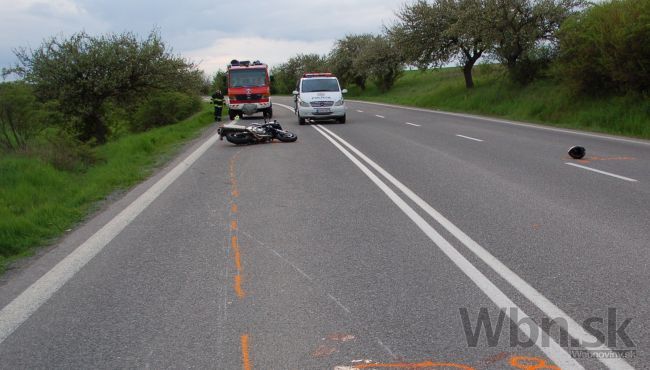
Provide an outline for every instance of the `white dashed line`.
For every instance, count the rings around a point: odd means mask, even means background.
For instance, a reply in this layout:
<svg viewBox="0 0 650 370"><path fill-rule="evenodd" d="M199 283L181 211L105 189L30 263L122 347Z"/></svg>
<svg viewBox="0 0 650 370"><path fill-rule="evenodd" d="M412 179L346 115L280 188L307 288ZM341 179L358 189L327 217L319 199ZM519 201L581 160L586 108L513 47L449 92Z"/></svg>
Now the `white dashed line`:
<svg viewBox="0 0 650 370"><path fill-rule="evenodd" d="M622 176L607 172L588 167L572 163L565 163L565 164L583 169L601 174L613 177L623 180L631 182L638 182L638 180Z"/></svg>
<svg viewBox="0 0 650 370"><path fill-rule="evenodd" d="M471 137L458 134L455 136L459 137L475 141L479 142L483 142L483 140Z"/></svg>
<svg viewBox="0 0 650 370"><path fill-rule="evenodd" d="M405 122L405 124L417 127L420 127L421 125L408 122Z"/></svg>
<svg viewBox="0 0 650 370"><path fill-rule="evenodd" d="M384 119L382 118L386 118L384 116L380 115L375 115L376 117Z"/></svg>
<svg viewBox="0 0 650 370"><path fill-rule="evenodd" d="M361 110L357 110L357 112L361 113L365 112Z"/></svg>

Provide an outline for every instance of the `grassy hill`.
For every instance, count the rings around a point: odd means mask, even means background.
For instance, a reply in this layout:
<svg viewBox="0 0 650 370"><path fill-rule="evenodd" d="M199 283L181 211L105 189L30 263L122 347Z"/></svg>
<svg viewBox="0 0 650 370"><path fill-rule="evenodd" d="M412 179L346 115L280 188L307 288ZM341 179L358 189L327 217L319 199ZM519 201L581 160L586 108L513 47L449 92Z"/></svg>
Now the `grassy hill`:
<svg viewBox="0 0 650 370"><path fill-rule="evenodd" d="M382 95L372 83L362 93L358 87L351 86L348 98L362 100L390 103L457 112L464 112L544 124L568 128L650 139L650 96L630 96L597 98L573 95L568 88L558 82L550 79L537 81L525 87L510 83L502 68L495 65L480 65L475 68L475 89L469 90L465 89L462 71L458 68L447 68L424 72L416 71L407 71L404 76L397 81L393 89Z"/></svg>

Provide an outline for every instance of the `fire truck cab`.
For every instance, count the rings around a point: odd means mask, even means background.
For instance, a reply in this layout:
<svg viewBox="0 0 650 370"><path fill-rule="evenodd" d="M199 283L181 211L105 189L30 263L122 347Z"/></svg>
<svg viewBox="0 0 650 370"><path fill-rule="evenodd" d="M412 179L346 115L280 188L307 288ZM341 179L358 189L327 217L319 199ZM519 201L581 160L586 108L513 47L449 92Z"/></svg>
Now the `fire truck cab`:
<svg viewBox="0 0 650 370"><path fill-rule="evenodd" d="M227 69L227 79L228 87L226 99L226 103L229 109L229 117L232 121L237 116L252 115L261 111L266 118L272 118L272 103L270 97L270 79L267 65L257 61L252 62L248 61L244 61L232 60Z"/></svg>

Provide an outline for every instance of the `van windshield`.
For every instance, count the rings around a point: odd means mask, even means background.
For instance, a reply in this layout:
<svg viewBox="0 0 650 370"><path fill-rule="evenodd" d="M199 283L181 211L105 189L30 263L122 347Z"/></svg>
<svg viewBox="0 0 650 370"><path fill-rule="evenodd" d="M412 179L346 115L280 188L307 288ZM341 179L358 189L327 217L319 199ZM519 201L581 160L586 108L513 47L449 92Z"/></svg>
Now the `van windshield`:
<svg viewBox="0 0 650 370"><path fill-rule="evenodd" d="M326 79L304 79L302 83L302 92L306 93L311 92L335 92L339 91L339 85L337 80L332 78Z"/></svg>

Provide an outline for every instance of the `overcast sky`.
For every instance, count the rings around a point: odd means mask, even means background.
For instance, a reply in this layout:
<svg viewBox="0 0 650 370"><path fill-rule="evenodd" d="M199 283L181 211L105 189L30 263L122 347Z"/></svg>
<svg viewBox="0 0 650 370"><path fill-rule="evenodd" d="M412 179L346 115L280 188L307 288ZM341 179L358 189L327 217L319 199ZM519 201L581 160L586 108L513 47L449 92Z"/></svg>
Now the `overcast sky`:
<svg viewBox="0 0 650 370"><path fill-rule="evenodd" d="M240 1L204 0L171 1L131 0L0 0L0 67L7 67L16 61L12 49L22 46L36 48L46 38L57 35L65 36L84 30L91 34L131 31L144 37L154 28L159 29L163 38L176 54L180 54L200 64L200 68L210 73L223 68L232 59L259 59L274 66L299 53L328 53L335 40L348 34L381 32L383 25L391 24L395 18L394 14L407 0L327 0L323 1L255 0Z"/></svg>

